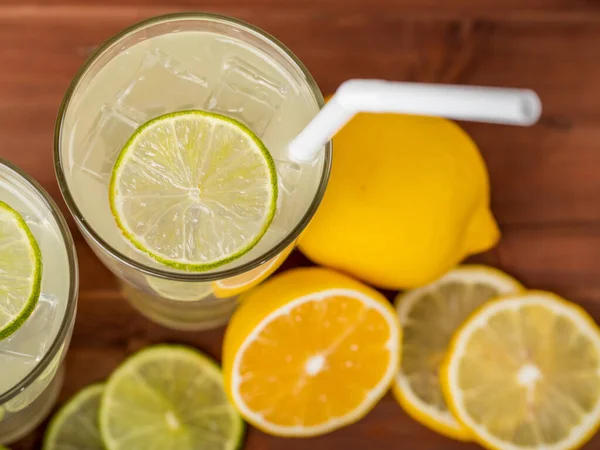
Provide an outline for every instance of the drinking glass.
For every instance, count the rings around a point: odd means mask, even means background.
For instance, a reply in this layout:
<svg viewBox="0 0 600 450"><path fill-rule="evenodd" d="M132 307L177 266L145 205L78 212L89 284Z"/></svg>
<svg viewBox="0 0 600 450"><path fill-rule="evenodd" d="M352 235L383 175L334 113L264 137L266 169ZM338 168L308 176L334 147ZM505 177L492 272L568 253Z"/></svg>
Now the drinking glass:
<svg viewBox="0 0 600 450"><path fill-rule="evenodd" d="M129 302L145 316L165 326L178 329L195 330L216 327L226 322L235 308L238 295L268 277L283 261L317 209L325 190L331 165L331 143L327 144L316 161L309 164L298 164L288 158L287 145L315 115L323 105L323 97L307 69L284 45L258 28L231 18L211 14L188 13L157 17L132 26L103 44L82 67L67 92L59 113L55 135L55 169L62 194L83 235L99 259L118 277L122 291ZM152 260L129 244L117 227L109 206L108 187L115 161L124 144L140 125L155 117L174 111L198 109L229 116L247 125L266 145L276 164L279 193L275 218L258 244L243 256L221 267L207 271L190 273L171 268Z"/></svg>
<svg viewBox="0 0 600 450"><path fill-rule="evenodd" d="M69 346L76 310L78 287L78 273L74 243L64 219L55 203L39 184L8 162L0 159L0 199L18 212L24 219L40 247L42 262L41 294L34 310L21 327L0 342L0 444L8 444L21 438L33 429L46 417L56 400L62 385L64 373L63 359Z"/></svg>

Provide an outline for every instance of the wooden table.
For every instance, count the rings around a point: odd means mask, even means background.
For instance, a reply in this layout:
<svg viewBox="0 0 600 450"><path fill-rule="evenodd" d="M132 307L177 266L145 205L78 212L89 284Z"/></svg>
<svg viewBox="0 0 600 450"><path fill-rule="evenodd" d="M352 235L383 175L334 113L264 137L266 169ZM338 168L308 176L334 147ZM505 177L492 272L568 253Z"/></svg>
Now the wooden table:
<svg viewBox="0 0 600 450"><path fill-rule="evenodd" d="M509 271L531 287L549 289L581 304L600 321L600 3L589 0L35 0L2 0L0 12L0 156L9 159L39 180L67 213L55 180L52 162L53 126L59 103L76 70L95 47L122 28L148 16L183 10L203 10L235 16L260 26L286 43L307 65L326 94L350 77L377 77L400 80L496 85L535 88L543 100L544 113L539 125L529 129L477 124L464 124L480 146L490 169L494 210L505 236L497 248L478 258ZM115 279L92 254L69 217L80 260L81 285L77 323L67 361L67 377L60 401L64 401L86 384L104 379L126 355L148 344L167 341L189 343L219 358L223 329L200 333L175 333L150 322L132 310L118 293ZM389 395L363 421L338 432L310 440L286 440L270 437L250 428L245 449L354 449L467 450L477 446L453 442L432 433L406 416ZM40 449L43 426L13 449ZM299 254L294 254L283 268L309 263ZM600 435L585 447L589 450L600 448Z"/></svg>

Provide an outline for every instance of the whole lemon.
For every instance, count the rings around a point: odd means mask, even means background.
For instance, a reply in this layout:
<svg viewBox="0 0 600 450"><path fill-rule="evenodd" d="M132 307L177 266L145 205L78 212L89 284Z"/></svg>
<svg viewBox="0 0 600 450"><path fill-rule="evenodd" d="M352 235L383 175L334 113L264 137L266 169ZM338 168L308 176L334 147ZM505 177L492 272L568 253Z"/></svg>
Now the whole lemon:
<svg viewBox="0 0 600 450"><path fill-rule="evenodd" d="M338 269L381 288L398 289L411 288L429 283L444 274L468 255L489 249L499 240L499 230L489 208L489 182L486 167L477 147L467 134L453 122L440 118L390 114L359 114L334 137L334 155L330 181L320 208L301 237L298 248L315 263Z"/></svg>

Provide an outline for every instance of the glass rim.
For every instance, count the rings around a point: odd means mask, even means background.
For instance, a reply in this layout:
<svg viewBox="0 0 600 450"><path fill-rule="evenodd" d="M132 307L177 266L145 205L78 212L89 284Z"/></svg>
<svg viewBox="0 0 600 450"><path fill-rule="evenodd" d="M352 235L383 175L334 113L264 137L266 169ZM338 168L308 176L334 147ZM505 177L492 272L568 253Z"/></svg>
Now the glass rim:
<svg viewBox="0 0 600 450"><path fill-rule="evenodd" d="M99 235L87 221L75 201L69 188L63 168L61 151L62 131L66 115L77 87L92 65L108 50L126 37L151 26L173 21L202 20L222 23L241 28L272 45L293 63L304 78L319 108L323 107L324 101L321 91L307 68L288 48L277 39L261 29L241 20L218 14L195 12L188 12L156 16L134 24L109 39L96 49L80 68L70 85L60 106L54 131L54 161L55 171L61 193L69 210L78 225L92 241L111 256L123 264L145 274L159 278L178 281L197 282L212 281L242 274L259 266L274 257L295 241L314 215L323 198L331 170L332 152L332 141L326 143L323 170L318 188L312 201L305 214L291 231L276 245L261 255L237 267L209 272L174 272L154 267L137 261L118 251Z"/></svg>
<svg viewBox="0 0 600 450"><path fill-rule="evenodd" d="M63 345L75 317L79 283L77 259L74 242L66 221L57 205L44 188L34 179L19 168L0 157L0 166L7 169L23 180L38 194L43 202L48 208L59 229L65 246L69 268L69 288L66 309L62 322L54 340L41 360L22 380L5 392L0 394L0 405L2 405L20 393L39 377L54 358Z"/></svg>

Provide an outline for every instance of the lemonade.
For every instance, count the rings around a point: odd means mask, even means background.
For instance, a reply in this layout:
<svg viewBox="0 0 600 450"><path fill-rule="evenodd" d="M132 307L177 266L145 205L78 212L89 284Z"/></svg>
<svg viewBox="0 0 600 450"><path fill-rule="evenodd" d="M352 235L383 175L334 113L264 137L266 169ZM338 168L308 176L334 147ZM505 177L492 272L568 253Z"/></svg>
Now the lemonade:
<svg viewBox="0 0 600 450"><path fill-rule="evenodd" d="M70 339L76 306L77 276L74 247L66 225L56 206L37 184L6 162L0 160L0 200L13 212L24 220L26 229L30 230L37 245L43 263L39 296L32 313L5 338L0 341L0 443L6 444L17 440L36 426L51 409L62 383L63 369L61 363ZM10 289L0 298L2 315L15 310ZM5 286L17 275L9 273L0 273L0 285ZM6 252L15 246L14 241L4 241L0 247L0 252ZM3 216L3 232L7 231L7 216Z"/></svg>
<svg viewBox="0 0 600 450"><path fill-rule="evenodd" d="M314 212L322 195L328 174L330 153L329 147L313 164L299 164L289 160L286 146L317 113L322 103L322 97L307 71L290 52L264 33L245 24L223 17L200 14L183 14L157 18L134 26L100 48L84 68L67 95L60 114L56 144L58 177L66 200L86 238L97 255L123 282L123 290L131 303L145 315L162 324L180 329L199 329L215 326L227 320L235 306L234 296L262 280L284 260L276 256L293 243ZM227 264L216 264L206 270L180 268L159 262L138 249L123 234L110 208L109 187L117 159L126 143L141 125L156 117L182 110L204 111L238 121L262 141L275 165L277 198L274 218L256 245L228 260ZM216 246L229 247L232 241L203 230L202 238ZM162 214L153 216L157 222L173 220L176 215L169 207ZM196 219L183 217L183 228L195 226ZM172 235L164 232L165 241ZM242 287L236 282L241 275ZM236 286L229 290L222 286Z"/></svg>

